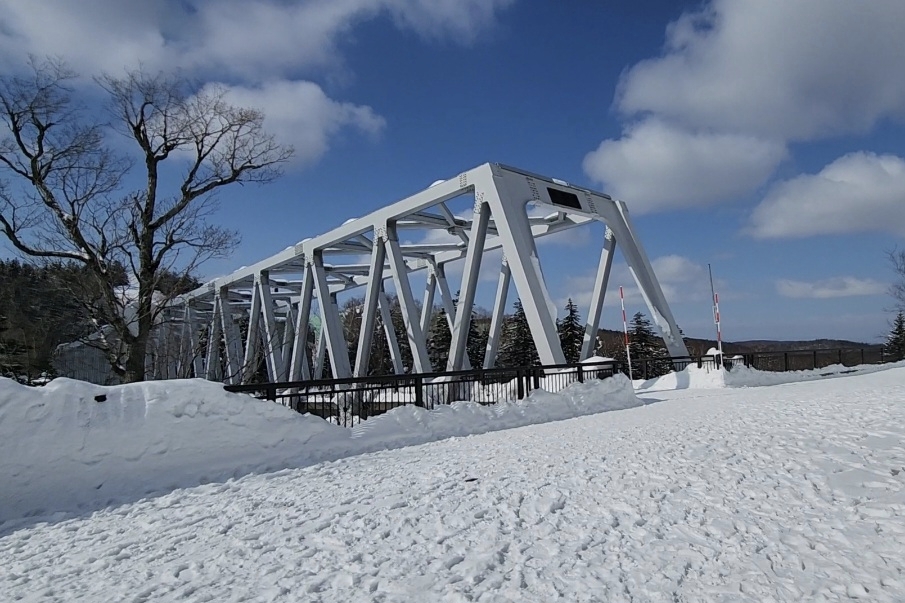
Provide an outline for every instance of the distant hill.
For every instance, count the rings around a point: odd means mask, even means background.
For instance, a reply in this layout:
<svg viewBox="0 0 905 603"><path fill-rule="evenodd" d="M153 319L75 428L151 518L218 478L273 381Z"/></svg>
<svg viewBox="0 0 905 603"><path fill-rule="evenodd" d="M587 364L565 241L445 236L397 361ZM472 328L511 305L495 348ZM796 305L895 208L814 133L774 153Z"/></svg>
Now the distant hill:
<svg viewBox="0 0 905 603"><path fill-rule="evenodd" d="M799 350L815 350L861 348L875 349L883 345L835 339L817 339L815 340L796 340L792 341L768 340L723 341L723 349L726 354L739 354L759 352L775 352ZM623 346L624 336L622 332L606 329L600 329L597 334L606 354L611 356L613 351ZM689 348L689 353L693 356L703 355L712 347L716 347L716 340L687 337L686 342Z"/></svg>
<svg viewBox="0 0 905 603"><path fill-rule="evenodd" d="M873 344L848 340L826 339L815 339L817 340L792 341L754 340L734 342L724 345L731 345L740 351L745 352L776 351L805 350L843 349L850 348L881 348L883 344Z"/></svg>

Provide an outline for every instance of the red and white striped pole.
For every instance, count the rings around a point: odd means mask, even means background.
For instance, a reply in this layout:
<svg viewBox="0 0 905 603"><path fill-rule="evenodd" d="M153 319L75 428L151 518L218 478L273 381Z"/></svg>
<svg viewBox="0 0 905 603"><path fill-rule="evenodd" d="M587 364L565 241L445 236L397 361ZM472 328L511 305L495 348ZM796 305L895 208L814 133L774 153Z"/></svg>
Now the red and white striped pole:
<svg viewBox="0 0 905 603"><path fill-rule="evenodd" d="M714 292L713 298L714 304L714 317L717 333L717 347L719 355L719 363L721 367L723 363L723 355L721 331L719 300L718 293Z"/></svg>
<svg viewBox="0 0 905 603"><path fill-rule="evenodd" d="M624 296L623 287L620 285L619 290L621 306L624 331L624 342L629 373L630 380L633 380L631 359L630 354L630 344L627 326L627 321L624 302Z"/></svg>
<svg viewBox="0 0 905 603"><path fill-rule="evenodd" d="M717 347L719 359L718 361L718 365L721 369L723 365L723 355L720 318L719 303L718 295L714 289L712 271L710 264L708 264L708 269L713 302L713 312L717 333Z"/></svg>

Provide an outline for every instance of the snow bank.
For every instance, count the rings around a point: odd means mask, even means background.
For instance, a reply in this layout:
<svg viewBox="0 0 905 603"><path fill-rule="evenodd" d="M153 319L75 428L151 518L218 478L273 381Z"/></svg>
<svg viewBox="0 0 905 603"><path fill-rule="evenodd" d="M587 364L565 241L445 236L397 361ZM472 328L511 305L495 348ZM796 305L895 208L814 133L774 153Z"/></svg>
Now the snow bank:
<svg viewBox="0 0 905 603"><path fill-rule="evenodd" d="M5 379L0 380L0 476L4 482L0 498L0 520L25 514L72 508L94 501L112 502L121 498L247 473L255 469L286 466L313 435L343 430L314 417L300 415L278 405L224 392L222 386L200 380L164 381L105 387L67 379L56 379L43 388L30 388Z"/></svg>
<svg viewBox="0 0 905 603"><path fill-rule="evenodd" d="M361 453L573 417L641 405L628 380L620 375L611 379L574 385L558 395L537 391L524 401L485 406L472 402L459 402L430 411L414 407L401 407L371 419L350 430L276 404L224 391L221 385L201 380L162 381L106 387L60 378L41 388L31 388L0 378L0 521L61 511L71 511L139 499L150 494L251 473L301 466Z"/></svg>
<svg viewBox="0 0 905 603"><path fill-rule="evenodd" d="M401 407L363 422L351 430L353 440L364 439L370 442L369 449L393 447L421 443L450 437L470 435L578 417L602 412L630 408L644 404L634 394L627 378L620 374L611 378L573 384L556 394L537 389L526 399L518 401L504 401L488 406L472 402L461 401L428 410L412 406Z"/></svg>
<svg viewBox="0 0 905 603"><path fill-rule="evenodd" d="M782 372L762 371L747 367L740 363L734 363L731 370L727 371L723 368L690 365L683 370L645 381L637 380L632 383L639 392L685 389L710 389L730 387L751 387L775 385L822 379L857 374L867 374L905 366L904 361L896 363L859 365L851 367L837 364L818 369Z"/></svg>
<svg viewBox="0 0 905 603"><path fill-rule="evenodd" d="M634 383L637 390L642 391L687 389L710 389L727 387L726 379L727 373L725 369L705 366L700 368L694 365L690 365L681 371L670 373L650 380L636 380Z"/></svg>
<svg viewBox="0 0 905 603"><path fill-rule="evenodd" d="M888 370L895 368L905 367L905 361L895 363L858 365L849 367L839 364L830 365L824 368L808 370L780 372L762 371L746 367L740 363L736 365L725 375L726 387L748 387L784 384L857 374L868 374Z"/></svg>

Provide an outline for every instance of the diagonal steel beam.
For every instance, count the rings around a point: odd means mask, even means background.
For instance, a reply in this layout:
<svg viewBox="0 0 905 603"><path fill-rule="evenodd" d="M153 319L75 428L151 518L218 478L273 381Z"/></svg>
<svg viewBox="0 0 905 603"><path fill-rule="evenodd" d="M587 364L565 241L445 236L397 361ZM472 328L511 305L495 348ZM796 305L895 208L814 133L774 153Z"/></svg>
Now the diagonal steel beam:
<svg viewBox="0 0 905 603"><path fill-rule="evenodd" d="M420 323L420 318L411 289L407 268L401 251L395 226L391 223L386 226L386 239L385 243L390 267L403 316L414 364L413 371L418 373L431 372L431 368L424 335Z"/></svg>
<svg viewBox="0 0 905 603"><path fill-rule="evenodd" d="M447 365L447 370L459 370L463 367L466 356L466 349L475 295L490 215L490 206L479 197L475 204L472 232L466 256L459 302L456 312Z"/></svg>
<svg viewBox="0 0 905 603"><path fill-rule="evenodd" d="M605 296L611 270L616 241L613 231L607 226L605 233L604 245L601 253L590 303L588 313L582 345L580 359L584 360L590 358L594 354Z"/></svg>

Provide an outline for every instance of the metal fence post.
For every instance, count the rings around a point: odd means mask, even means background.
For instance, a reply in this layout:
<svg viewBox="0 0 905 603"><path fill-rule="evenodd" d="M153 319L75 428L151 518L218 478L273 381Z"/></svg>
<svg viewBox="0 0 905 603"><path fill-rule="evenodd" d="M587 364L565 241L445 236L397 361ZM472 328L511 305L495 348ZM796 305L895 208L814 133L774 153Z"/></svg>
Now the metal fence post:
<svg viewBox="0 0 905 603"><path fill-rule="evenodd" d="M424 408L423 385L423 379L420 374L416 374L415 379L415 405L418 407Z"/></svg>
<svg viewBox="0 0 905 603"><path fill-rule="evenodd" d="M517 391L517 398L522 400L525 396L524 371L523 369L517 369L516 373Z"/></svg>
<svg viewBox="0 0 905 603"><path fill-rule="evenodd" d="M813 354L813 368L816 369L818 368L818 351L814 349Z"/></svg>
<svg viewBox="0 0 905 603"><path fill-rule="evenodd" d="M789 356L788 352L784 352L783 354L784 358L784 371L788 371L790 370L789 365Z"/></svg>
<svg viewBox="0 0 905 603"><path fill-rule="evenodd" d="M582 364L579 363L577 367L577 376L578 382L583 383L584 381L584 377Z"/></svg>

